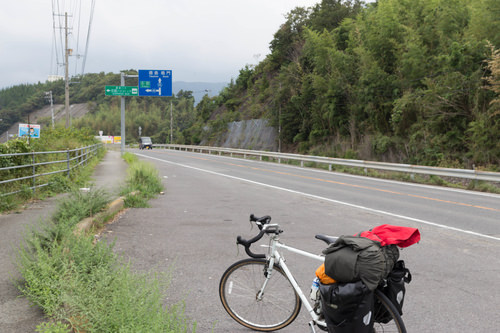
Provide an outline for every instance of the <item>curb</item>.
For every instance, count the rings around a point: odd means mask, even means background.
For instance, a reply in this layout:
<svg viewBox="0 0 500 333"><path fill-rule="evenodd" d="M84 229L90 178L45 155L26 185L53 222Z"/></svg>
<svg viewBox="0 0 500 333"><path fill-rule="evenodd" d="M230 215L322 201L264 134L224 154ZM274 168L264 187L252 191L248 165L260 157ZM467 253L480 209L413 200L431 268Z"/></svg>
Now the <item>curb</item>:
<svg viewBox="0 0 500 333"><path fill-rule="evenodd" d="M102 226L106 220L113 216L120 211L124 209L124 201L125 197L120 197L108 204L108 205L103 211L91 217L86 218L81 221L76 225L74 230L74 234L79 235L90 232L94 227Z"/></svg>

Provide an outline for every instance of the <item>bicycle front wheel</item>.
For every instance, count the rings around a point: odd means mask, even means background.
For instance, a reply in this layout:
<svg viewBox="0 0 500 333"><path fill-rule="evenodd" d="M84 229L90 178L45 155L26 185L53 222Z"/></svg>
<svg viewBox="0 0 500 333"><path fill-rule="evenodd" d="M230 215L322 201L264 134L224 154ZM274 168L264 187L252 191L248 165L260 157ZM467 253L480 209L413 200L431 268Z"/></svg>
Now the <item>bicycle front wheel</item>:
<svg viewBox="0 0 500 333"><path fill-rule="evenodd" d="M271 277L268 281L261 299L257 297L266 279L267 263L265 259L244 259L233 264L223 273L219 287L219 292L222 305L231 317L243 326L259 331L273 331L286 327L295 319L300 311L301 301L287 277L279 266L274 265Z"/></svg>
<svg viewBox="0 0 500 333"><path fill-rule="evenodd" d="M393 333L407 333L406 329L402 319L398 311L393 304L380 290L376 289L375 292L375 310L374 317L375 319L373 333Z"/></svg>

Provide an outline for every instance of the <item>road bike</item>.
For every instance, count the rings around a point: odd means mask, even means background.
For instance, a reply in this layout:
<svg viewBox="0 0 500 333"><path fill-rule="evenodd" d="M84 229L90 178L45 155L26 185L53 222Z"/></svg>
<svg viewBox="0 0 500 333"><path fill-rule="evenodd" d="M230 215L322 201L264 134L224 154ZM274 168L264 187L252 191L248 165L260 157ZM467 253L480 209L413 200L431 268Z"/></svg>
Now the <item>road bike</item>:
<svg viewBox="0 0 500 333"><path fill-rule="evenodd" d="M321 330L328 330L321 308L320 300L311 301L302 290L287 265L280 251L284 249L303 256L323 262L324 256L311 253L286 245L281 241L280 236L283 231L278 224L270 224L271 217L267 215L259 218L251 214L249 220L259 226L260 233L247 241L238 235L236 243L244 246L246 252L251 258L240 260L230 266L222 275L219 286L219 294L223 306L230 316L238 323L253 330L267 332L282 329L294 321L299 313L303 304L312 319L308 324L312 333L316 333L316 326ZM397 309L381 290L382 285L374 291L375 304L374 323L373 332L390 332L407 333L403 321ZM251 251L250 246L261 239L265 235L269 236L269 245L260 245L267 248L267 254L258 254ZM338 238L325 235L315 235L316 238L323 241L327 244L333 243Z"/></svg>

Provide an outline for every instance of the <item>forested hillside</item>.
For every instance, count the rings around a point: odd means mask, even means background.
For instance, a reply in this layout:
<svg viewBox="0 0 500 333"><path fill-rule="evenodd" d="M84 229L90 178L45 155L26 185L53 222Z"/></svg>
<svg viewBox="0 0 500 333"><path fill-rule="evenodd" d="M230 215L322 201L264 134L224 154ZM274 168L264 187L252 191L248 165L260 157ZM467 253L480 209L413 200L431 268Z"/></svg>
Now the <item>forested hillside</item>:
<svg viewBox="0 0 500 333"><path fill-rule="evenodd" d="M138 128L142 127L142 136L151 136L156 143L166 143L170 138L170 110L173 109L173 137L176 143L191 143L191 135L189 130L193 125L195 117L195 112L193 92L180 90L174 97L160 98L126 97L126 131L127 143L136 143L139 135ZM120 97L110 96L105 96L103 88L107 85L120 85L120 75L111 73L101 73L97 74L87 74L82 77L72 77L70 88L70 104L86 103L90 112L83 118L71 120L72 126L78 128L88 127L96 136L101 129L105 135L120 135ZM0 133L4 132L13 124L17 122L28 122L28 114L49 104L45 96L45 92L52 91L54 104L64 104L64 81L20 85L0 90ZM38 121L42 127L51 125L51 119L47 118ZM131 78L126 80L125 85L137 85L137 79ZM137 71L130 70L127 74L137 74ZM55 126L65 126L65 123L60 123ZM208 100L208 91L205 96Z"/></svg>
<svg viewBox="0 0 500 333"><path fill-rule="evenodd" d="M190 144L215 143L228 131L228 124L238 120L265 119L272 127L279 128L282 151L296 152L330 156L465 168L477 167L500 170L500 0L380 0L367 4L357 0L324 0L311 8L296 8L286 15L283 23L270 42L270 53L260 64L243 66L237 77L215 97L206 96L195 106L192 91L181 91L171 98L153 98L127 97L126 126L127 142L136 142L139 127L157 143L170 143L170 107L173 109L173 142ZM77 127L89 127L93 132L120 133L120 97L103 96L104 85L119 85L119 75L99 73L72 79L79 82L71 85L71 103L88 103L90 115L71 124ZM56 103L64 102L64 84L60 82L18 86L0 91L0 132L4 131L13 123L24 120L28 113L47 104L43 93L52 89ZM134 81L125 85L137 85Z"/></svg>
<svg viewBox="0 0 500 333"><path fill-rule="evenodd" d="M382 0L365 5L358 1L324 0L313 8L297 8L290 12L270 43L271 52L258 66L246 66L219 97L218 101L206 101L199 104L200 124L208 121L215 131L223 129L228 121L255 118L268 118L273 125L282 127L281 138L286 149L323 155L458 167L487 166L494 169L500 164L500 103L494 103L499 97L500 0Z"/></svg>

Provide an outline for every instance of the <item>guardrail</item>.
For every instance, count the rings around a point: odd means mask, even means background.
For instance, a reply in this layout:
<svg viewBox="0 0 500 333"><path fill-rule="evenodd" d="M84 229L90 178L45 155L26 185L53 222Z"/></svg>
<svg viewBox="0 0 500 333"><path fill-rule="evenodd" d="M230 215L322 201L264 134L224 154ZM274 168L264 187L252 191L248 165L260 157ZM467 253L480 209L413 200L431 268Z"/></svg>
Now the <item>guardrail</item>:
<svg viewBox="0 0 500 333"><path fill-rule="evenodd" d="M94 157L103 145L102 142L94 145L69 150L21 153L7 154L0 154L0 164L5 166L0 168L0 185L17 182L23 185L22 181L31 180L31 184L23 189L19 189L8 193L0 193L0 197L15 194L23 191L26 189L31 189L35 195L35 189L49 185L49 182L37 184L37 180L46 176L62 173L67 173L68 178L73 169L87 164L90 158ZM8 171L18 169L26 169L23 176L15 178L9 178ZM46 170L48 165L57 165L56 169ZM16 159L20 160L22 164L12 161L8 159ZM63 163L63 168L60 167Z"/></svg>
<svg viewBox="0 0 500 333"><path fill-rule="evenodd" d="M328 165L331 172L333 165L338 165L352 167L363 168L366 174L368 169L374 169L386 171L393 171L407 173L411 175L418 174L441 176L493 182L500 182L500 173L465 169L443 168L405 164L378 162L359 160L345 159L284 153L227 148L204 146L181 145L167 144L154 144L154 148L160 148L182 150L197 152L217 153L220 155L224 154L232 156L237 155L245 157L250 156L259 157L260 161L264 157L276 159L279 163L283 160L288 160L299 161L303 168L305 162L309 162Z"/></svg>

